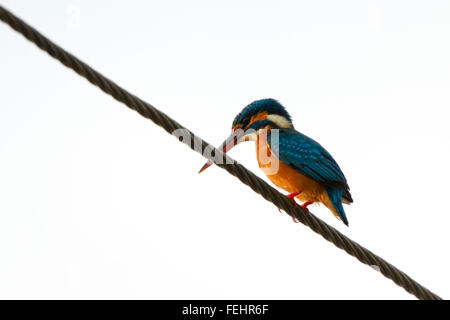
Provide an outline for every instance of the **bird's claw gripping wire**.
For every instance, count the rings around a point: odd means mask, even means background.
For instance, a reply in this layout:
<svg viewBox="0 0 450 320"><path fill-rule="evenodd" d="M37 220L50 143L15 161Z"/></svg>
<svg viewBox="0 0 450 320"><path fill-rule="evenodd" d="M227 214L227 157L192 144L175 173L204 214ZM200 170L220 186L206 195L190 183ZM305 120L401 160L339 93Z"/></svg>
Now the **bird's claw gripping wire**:
<svg viewBox="0 0 450 320"><path fill-rule="evenodd" d="M293 201L294 206L297 206L298 204L295 199L295 197L301 193L301 191L297 191L299 192L294 192L290 194L286 195L286 197L287 197ZM310 204L309 201L304 204L301 206L305 209L309 212L309 211L306 207ZM294 217L292 217L293 221L296 223L300 222ZM281 214L281 210L279 207L278 209Z"/></svg>
<svg viewBox="0 0 450 320"><path fill-rule="evenodd" d="M69 68L88 80L105 92L143 116L150 119L171 134L176 129L184 129L179 123L144 101L133 95L54 43L35 29L0 5L0 19L33 43ZM413 294L420 299L442 300L441 298L414 280L397 268L328 225L311 215L311 219L314 223L308 225L313 231L319 234L325 239L367 265L375 265L380 266L383 275L408 292ZM252 173L242 167L229 165L222 168L237 177L240 181L249 186L261 185L265 192L270 193L274 198L271 202L278 206L282 204L282 196ZM266 199L263 191L256 191ZM205 147L210 145L200 139ZM188 132L194 137L194 133ZM192 150L196 149L191 145Z"/></svg>

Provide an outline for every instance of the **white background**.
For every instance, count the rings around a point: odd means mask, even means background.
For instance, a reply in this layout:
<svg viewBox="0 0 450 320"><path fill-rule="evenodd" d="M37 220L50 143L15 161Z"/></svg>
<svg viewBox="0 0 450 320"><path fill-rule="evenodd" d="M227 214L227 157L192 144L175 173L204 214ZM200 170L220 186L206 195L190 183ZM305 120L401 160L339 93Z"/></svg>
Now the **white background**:
<svg viewBox="0 0 450 320"><path fill-rule="evenodd" d="M211 143L219 144L229 132L234 115L255 99L274 97L290 111L297 129L319 141L333 154L349 180L355 203L346 209L351 228L347 228L320 205L310 211L442 296L450 297L449 219L450 143L449 113L450 101L450 2L444 1L167 1L33 1L2 0L2 4L75 55L143 99L151 103ZM338 249L301 224L297 224L223 170L215 166L198 176L197 172L205 160L146 119L106 95L44 53L4 24L0 28L0 298L142 298L351 299L407 299L414 298L382 275ZM244 143L229 154L259 175L253 143Z"/></svg>

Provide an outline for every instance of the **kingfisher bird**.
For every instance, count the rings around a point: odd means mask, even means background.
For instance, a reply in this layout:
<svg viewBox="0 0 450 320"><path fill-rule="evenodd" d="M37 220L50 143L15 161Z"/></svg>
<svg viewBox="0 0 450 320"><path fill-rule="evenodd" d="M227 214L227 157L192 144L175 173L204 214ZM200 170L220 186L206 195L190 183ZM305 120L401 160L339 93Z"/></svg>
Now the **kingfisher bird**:
<svg viewBox="0 0 450 320"><path fill-rule="evenodd" d="M349 204L353 202L348 183L338 164L327 150L314 140L294 129L291 117L284 107L277 100L269 98L255 101L245 107L235 118L232 124L232 133L221 145L222 152L227 152L236 145L245 141L255 141L258 164L273 184L289 193L287 196L296 204L295 198L303 202L302 206L309 213L308 206L314 203L322 203L339 219L348 227L348 222L342 203ZM214 163L209 161L200 169L200 173Z"/></svg>

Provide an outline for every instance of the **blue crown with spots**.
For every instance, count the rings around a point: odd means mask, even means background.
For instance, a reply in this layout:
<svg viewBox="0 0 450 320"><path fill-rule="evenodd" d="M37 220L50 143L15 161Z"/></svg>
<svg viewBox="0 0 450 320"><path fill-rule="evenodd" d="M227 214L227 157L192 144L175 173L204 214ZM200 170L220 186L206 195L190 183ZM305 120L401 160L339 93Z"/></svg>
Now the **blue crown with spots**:
<svg viewBox="0 0 450 320"><path fill-rule="evenodd" d="M248 124L253 116L262 112L267 112L270 116L270 114L274 114L279 115L284 117L291 122L291 118L289 114L286 110L277 100L271 98L265 99L257 100L246 106L235 118L233 122L232 127L238 124L243 124L244 126Z"/></svg>

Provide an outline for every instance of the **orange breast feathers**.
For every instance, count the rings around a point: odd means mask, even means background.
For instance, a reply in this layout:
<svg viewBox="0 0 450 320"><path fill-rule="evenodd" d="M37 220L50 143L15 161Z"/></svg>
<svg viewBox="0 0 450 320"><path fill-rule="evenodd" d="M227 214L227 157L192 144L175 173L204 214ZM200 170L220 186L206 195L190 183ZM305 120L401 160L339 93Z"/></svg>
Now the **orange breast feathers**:
<svg viewBox="0 0 450 320"><path fill-rule="evenodd" d="M271 152L269 144L267 142L267 134L268 130L261 130L257 137L256 143L257 157L259 166L271 181L273 183L280 188L285 189L288 193L301 192L296 198L303 202L309 201L314 202L321 202L333 212L338 217L337 213L329 198L324 186L312 179L302 174L280 160Z"/></svg>

